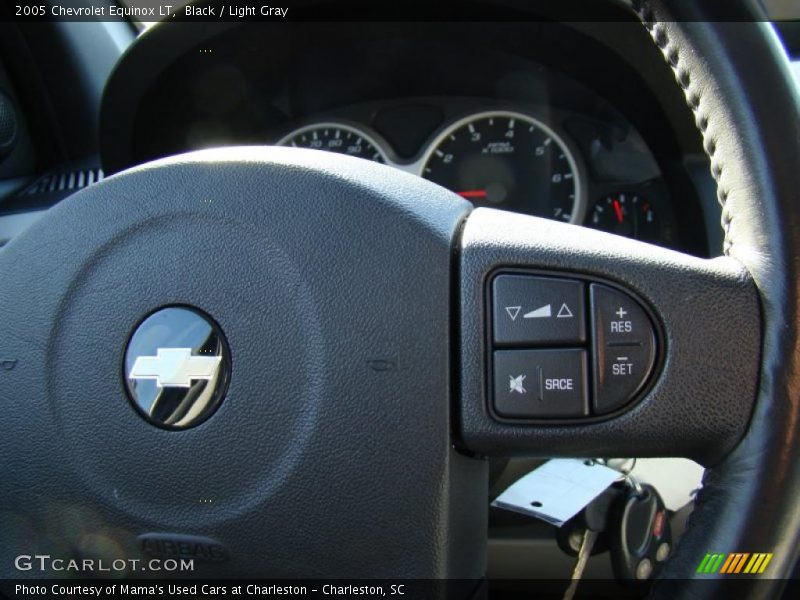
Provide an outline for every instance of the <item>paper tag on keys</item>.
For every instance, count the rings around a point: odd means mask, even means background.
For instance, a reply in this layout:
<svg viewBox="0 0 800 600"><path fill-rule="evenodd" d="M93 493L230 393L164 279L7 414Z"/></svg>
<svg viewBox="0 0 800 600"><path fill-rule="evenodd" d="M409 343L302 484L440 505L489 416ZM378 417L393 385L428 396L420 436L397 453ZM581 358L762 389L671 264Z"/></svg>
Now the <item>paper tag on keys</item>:
<svg viewBox="0 0 800 600"><path fill-rule="evenodd" d="M492 506L536 517L560 527L564 523L579 512L614 482L620 478L620 472L590 460L576 459L552 459L515 482L492 502Z"/></svg>

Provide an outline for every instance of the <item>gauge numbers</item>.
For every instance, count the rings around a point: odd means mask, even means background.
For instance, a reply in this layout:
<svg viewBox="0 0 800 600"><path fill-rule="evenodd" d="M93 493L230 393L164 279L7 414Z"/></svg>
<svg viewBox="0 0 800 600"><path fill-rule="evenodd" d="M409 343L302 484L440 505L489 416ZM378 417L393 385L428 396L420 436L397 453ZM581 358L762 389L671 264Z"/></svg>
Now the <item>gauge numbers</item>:
<svg viewBox="0 0 800 600"><path fill-rule="evenodd" d="M566 144L552 129L533 118L519 113L499 111L475 114L458 121L445 130L434 142L423 163L422 176L451 190L478 205L489 206L569 222L578 222L582 217L581 191L576 162Z"/></svg>
<svg viewBox="0 0 800 600"><path fill-rule="evenodd" d="M385 155L376 141L365 133L351 126L339 123L317 123L294 131L280 140L277 145L313 149L343 154L382 163L387 163Z"/></svg>

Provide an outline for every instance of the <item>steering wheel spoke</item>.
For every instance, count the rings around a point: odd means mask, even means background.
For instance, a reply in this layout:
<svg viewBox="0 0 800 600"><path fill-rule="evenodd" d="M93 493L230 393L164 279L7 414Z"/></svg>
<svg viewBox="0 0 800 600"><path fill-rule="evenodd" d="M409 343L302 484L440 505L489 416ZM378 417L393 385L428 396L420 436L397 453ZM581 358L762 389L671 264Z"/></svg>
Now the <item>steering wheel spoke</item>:
<svg viewBox="0 0 800 600"><path fill-rule="evenodd" d="M460 254L461 306L461 443L481 455L598 456L687 456L709 466L734 447L745 431L756 394L760 340L760 312L755 288L743 267L730 257L705 260L593 230L489 209L474 210L463 230Z"/></svg>

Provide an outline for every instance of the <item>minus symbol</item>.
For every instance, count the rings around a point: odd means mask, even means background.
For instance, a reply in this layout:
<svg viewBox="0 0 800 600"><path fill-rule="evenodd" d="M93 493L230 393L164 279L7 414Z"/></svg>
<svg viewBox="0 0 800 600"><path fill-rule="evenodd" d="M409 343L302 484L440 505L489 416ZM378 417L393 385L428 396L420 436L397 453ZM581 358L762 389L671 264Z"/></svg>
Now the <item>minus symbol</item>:
<svg viewBox="0 0 800 600"><path fill-rule="evenodd" d="M626 357L618 357L615 359L619 362L620 361L627 361L628 359L628 357L624 356Z"/></svg>

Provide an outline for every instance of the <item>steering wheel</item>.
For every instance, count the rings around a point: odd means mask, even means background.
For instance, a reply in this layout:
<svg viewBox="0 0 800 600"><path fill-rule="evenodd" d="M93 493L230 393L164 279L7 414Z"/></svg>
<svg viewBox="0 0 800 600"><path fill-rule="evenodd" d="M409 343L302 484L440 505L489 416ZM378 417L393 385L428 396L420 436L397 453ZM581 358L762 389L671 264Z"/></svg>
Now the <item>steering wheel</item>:
<svg viewBox="0 0 800 600"><path fill-rule="evenodd" d="M134 557L170 546L152 540L186 541L199 576L482 578L486 568L487 460L490 456L687 456L709 467L689 525L664 574L671 591L691 595L695 570L706 552L771 552L769 591L777 591L797 561L800 520L798 320L800 313L800 212L796 206L800 133L797 92L779 42L752 2L699 3L639 2L636 10L677 77L703 136L723 211L726 256L707 260L561 223L473 206L431 182L366 161L287 148L226 148L167 158L120 173L67 198L0 252L0 405L2 412L0 442L0 574L5 577L44 576L14 567L17 555ZM607 281L641 298L659 324L662 360L649 391L634 405L611 417L549 423L497 420L490 409L490 280L500 268ZM168 383L184 390L167 410L147 403ZM181 354L199 328L204 331L197 355ZM170 318L169 307L192 315L186 323Z"/></svg>

